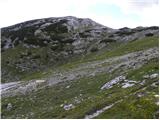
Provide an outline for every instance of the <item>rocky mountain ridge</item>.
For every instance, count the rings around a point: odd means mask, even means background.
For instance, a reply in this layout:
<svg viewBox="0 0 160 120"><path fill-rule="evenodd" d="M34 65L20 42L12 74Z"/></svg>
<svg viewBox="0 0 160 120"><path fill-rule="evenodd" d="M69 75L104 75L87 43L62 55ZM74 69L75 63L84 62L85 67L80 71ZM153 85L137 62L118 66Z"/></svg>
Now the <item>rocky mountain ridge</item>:
<svg viewBox="0 0 160 120"><path fill-rule="evenodd" d="M155 26L146 28L138 27L134 29L126 28L119 29L117 30L106 27L95 22L90 19L84 19L68 16L69 17L53 18L49 18L29 21L5 28L2 28L2 42L1 46L2 50L2 56L7 52L4 51L16 51L16 48L20 50L18 54L8 56L8 58L2 57L2 66L4 64L2 72L2 78L7 79L15 79L19 80L23 78L19 76L15 76L13 72L8 69L15 69L20 74L28 72L36 72L46 68L50 66L56 66L57 64L61 64L68 60L76 55L84 55L106 48L110 49L108 46L113 43L118 43L122 44L124 42L134 41L134 40L143 38L146 36L153 36L158 34L158 27ZM62 60L65 59L65 61ZM6 68L7 65L7 70Z"/></svg>
<svg viewBox="0 0 160 120"><path fill-rule="evenodd" d="M1 86L2 108L1 118L8 118L70 118L130 118L158 118L158 111L159 106L158 99L158 88L159 84L158 77L158 59L159 50L158 46L159 40L159 26L129 28L125 27L120 29L112 29L95 22L90 19L77 18L72 16L66 16L68 17L50 18L39 19L25 22L1 29L2 33L1 41L2 55L2 82Z"/></svg>

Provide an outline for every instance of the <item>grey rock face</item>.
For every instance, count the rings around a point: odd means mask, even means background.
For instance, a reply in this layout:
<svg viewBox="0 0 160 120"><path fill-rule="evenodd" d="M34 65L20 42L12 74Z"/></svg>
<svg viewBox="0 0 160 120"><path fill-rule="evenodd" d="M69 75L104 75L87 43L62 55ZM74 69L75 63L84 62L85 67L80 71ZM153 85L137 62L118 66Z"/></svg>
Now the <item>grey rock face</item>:
<svg viewBox="0 0 160 120"><path fill-rule="evenodd" d="M69 16L66 17L48 18L29 21L8 27L2 29L2 42L1 46L3 54L9 49L13 50L20 49L16 51L23 53L18 53L14 52L14 54L20 54L18 55L13 55L14 60L11 55L7 56L11 59L7 58L9 63L5 65L6 60L4 58L2 61L3 67L2 71L2 75L4 79L10 79L12 82L14 78L13 72L8 70L8 66L14 69L20 74L25 73L30 73L40 71L44 69L48 68L48 66L55 66L55 64L60 64L64 62L63 59L68 60L75 55L85 54L91 50L92 44L97 45L97 41L99 41L103 34L106 34L114 29L106 27L95 22L90 19L85 19ZM26 50L32 54L22 55ZM15 76L20 80L22 76Z"/></svg>
<svg viewBox="0 0 160 120"><path fill-rule="evenodd" d="M101 90L108 89L112 88L113 86L114 85L121 81L126 79L126 77L124 76L119 76L117 77L103 85L101 88Z"/></svg>
<svg viewBox="0 0 160 120"><path fill-rule="evenodd" d="M141 39L148 36L148 37L151 36L158 35L159 29L159 28L155 26L156 27L152 26L154 27L147 27L149 28L145 27L140 27L140 28L138 27L133 29L127 28L123 28L119 29L114 32L112 32L109 36L109 38L115 40L119 42L124 42L131 41L139 39Z"/></svg>
<svg viewBox="0 0 160 120"><path fill-rule="evenodd" d="M130 41L142 38L147 36L158 35L158 27L149 27L147 28L143 27L139 27L134 29L126 28L119 29L117 30L106 27L87 18L83 19L70 16L65 17L39 19L25 22L8 27L2 29L2 41L1 43L2 53L5 56L7 50L13 50L14 55L10 55L6 58L2 58L2 76L5 80L7 79L11 81L18 80L22 80L21 74L26 73L30 74L36 72L46 69L51 66L55 67L57 65L62 64L70 60L70 58L81 55L84 56L87 54L96 52L102 49L110 49L108 46L113 43L121 43ZM15 72L19 74L15 76L15 73L14 73L8 69L15 69ZM22 55L25 51L31 54Z"/></svg>

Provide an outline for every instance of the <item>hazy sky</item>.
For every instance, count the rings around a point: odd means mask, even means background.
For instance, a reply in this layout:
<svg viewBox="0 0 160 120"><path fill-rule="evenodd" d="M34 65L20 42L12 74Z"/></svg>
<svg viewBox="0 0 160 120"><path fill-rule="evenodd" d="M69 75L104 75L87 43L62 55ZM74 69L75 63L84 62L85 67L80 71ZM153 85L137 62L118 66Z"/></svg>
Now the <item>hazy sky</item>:
<svg viewBox="0 0 160 120"><path fill-rule="evenodd" d="M159 25L159 9L158 0L0 0L0 27L3 27L15 24L21 22L29 20L42 18L51 17L69 16L73 16L85 18L90 18L95 21L109 27L115 28L119 28L127 26L127 27L146 26Z"/></svg>

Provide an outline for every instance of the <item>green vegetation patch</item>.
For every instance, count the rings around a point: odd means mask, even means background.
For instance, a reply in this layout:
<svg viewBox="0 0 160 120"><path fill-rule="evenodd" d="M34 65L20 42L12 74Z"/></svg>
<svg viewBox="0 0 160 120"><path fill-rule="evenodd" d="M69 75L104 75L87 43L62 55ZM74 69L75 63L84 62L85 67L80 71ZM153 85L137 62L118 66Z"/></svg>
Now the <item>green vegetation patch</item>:
<svg viewBox="0 0 160 120"><path fill-rule="evenodd" d="M112 50L105 49L100 52L101 53L96 52L89 54L83 57L82 55L80 59L79 56L77 59L75 58L66 64L62 65L61 68L64 69L71 69L77 66L80 66L82 62L83 63L97 60L101 60L106 59L112 57L124 55L129 53L139 51L148 49L154 47L158 47L159 40L158 36L155 36L151 37L146 37L142 39L137 40L126 43L120 44L122 43L113 43L110 45L111 49Z"/></svg>
<svg viewBox="0 0 160 120"><path fill-rule="evenodd" d="M115 78L116 71L112 74L101 74L91 77L78 79L78 80L63 82L58 84L51 87L48 87L26 95L27 96L18 96L6 98L2 98L2 118L84 118L86 114L91 114L98 110L115 102L123 98L123 102L117 104L110 109L98 116L98 118L157 118L157 113L158 107L155 103L155 99L154 95L158 93L158 87L151 87L151 83L158 81L156 78L152 80L148 79L144 85L137 84L132 87L126 88L125 89L118 85L115 85L111 88L107 90L101 90L100 88L107 82ZM136 70L130 70L127 79L136 80L141 82L143 80L141 76L147 74L156 73L157 69L156 67L158 64L157 60L151 60L141 68ZM69 104L73 104L75 108L68 110L64 110L63 106ZM8 103L12 103L13 107L10 111L7 108ZM140 98L137 97L137 93L144 93L144 96ZM81 103L75 103L77 98ZM138 74L142 72L145 74ZM125 99L124 96L128 96Z"/></svg>

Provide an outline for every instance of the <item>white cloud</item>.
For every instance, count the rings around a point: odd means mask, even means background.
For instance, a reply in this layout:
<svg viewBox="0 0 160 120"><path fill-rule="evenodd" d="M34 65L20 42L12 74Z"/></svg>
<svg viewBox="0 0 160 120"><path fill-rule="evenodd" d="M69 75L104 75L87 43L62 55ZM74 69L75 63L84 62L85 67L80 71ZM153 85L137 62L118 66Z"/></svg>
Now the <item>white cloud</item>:
<svg viewBox="0 0 160 120"><path fill-rule="evenodd" d="M156 6L154 6L147 8L146 8L142 11L136 14L139 14L141 16L142 20L141 21L142 23L140 24L145 25L149 25L147 26L155 25L159 25L159 20L160 22L159 15L159 7L155 5Z"/></svg>
<svg viewBox="0 0 160 120"><path fill-rule="evenodd" d="M140 19L134 26L134 27L139 26L146 26L159 25L159 20L160 22L159 15L159 6L157 0L141 0L141 2L134 2L138 0L127 0L129 1L125 3L127 4L121 5L120 4L121 10L122 10L124 14L128 15L131 14L139 16L139 20ZM130 1L135 1L133 2Z"/></svg>
<svg viewBox="0 0 160 120"><path fill-rule="evenodd" d="M71 16L90 18L100 23L110 27L117 28L126 26L131 27L135 27L141 25L143 26L158 25L159 20L158 13L159 7L157 3L158 0L141 0L141 2L138 2L140 0L134 0L135 2L132 0L0 0L0 27L8 26L14 24L28 20L49 17ZM124 19L120 21L118 16L116 20L112 15L104 14L106 15L101 15L93 12L91 9L94 6L99 5L99 3L107 5L114 5L120 8L121 11L124 17ZM129 16L133 14L139 17L140 21L137 21L133 19L128 17Z"/></svg>

